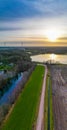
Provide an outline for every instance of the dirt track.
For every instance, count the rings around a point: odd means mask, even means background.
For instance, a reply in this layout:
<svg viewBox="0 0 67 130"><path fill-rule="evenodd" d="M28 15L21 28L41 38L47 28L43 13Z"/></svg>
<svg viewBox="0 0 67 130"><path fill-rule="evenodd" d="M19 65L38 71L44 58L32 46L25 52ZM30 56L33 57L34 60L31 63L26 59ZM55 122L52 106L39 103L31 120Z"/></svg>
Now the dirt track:
<svg viewBox="0 0 67 130"><path fill-rule="evenodd" d="M55 129L53 130L67 130L67 88L65 78L64 80L63 75L61 75L62 68L61 67L59 68L55 67L51 67L52 81L52 89L53 101L53 105L54 117L54 121Z"/></svg>
<svg viewBox="0 0 67 130"><path fill-rule="evenodd" d="M43 85L42 90L40 103L38 115L36 127L36 130L43 130L43 124L44 110L44 99L45 95L46 81L47 71L47 67L45 67L45 71Z"/></svg>

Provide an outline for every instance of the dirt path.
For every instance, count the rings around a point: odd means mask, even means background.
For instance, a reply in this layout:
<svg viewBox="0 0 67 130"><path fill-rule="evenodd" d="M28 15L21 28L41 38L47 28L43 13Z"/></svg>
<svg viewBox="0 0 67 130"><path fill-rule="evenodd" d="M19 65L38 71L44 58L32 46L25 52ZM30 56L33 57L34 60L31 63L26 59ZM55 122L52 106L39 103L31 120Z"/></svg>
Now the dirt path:
<svg viewBox="0 0 67 130"><path fill-rule="evenodd" d="M43 118L44 114L44 100L45 94L46 82L47 71L47 67L45 65L45 71L43 85L42 90L40 103L38 117L37 119L36 130L42 130L43 128L42 123L43 125L43 120L44 116Z"/></svg>

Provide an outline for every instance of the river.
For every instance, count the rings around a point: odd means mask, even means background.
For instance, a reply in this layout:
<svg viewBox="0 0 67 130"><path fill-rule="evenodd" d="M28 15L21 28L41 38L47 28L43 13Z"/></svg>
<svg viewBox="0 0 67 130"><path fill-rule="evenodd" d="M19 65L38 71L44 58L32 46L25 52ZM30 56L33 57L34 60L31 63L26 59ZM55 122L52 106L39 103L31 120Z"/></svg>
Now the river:
<svg viewBox="0 0 67 130"><path fill-rule="evenodd" d="M18 77L12 80L12 84L10 85L9 90L5 92L3 96L1 97L0 101L0 105L2 105L6 103L8 103L8 99L13 92L15 88L16 88L18 83L22 80L23 76L23 74L19 75L18 76Z"/></svg>

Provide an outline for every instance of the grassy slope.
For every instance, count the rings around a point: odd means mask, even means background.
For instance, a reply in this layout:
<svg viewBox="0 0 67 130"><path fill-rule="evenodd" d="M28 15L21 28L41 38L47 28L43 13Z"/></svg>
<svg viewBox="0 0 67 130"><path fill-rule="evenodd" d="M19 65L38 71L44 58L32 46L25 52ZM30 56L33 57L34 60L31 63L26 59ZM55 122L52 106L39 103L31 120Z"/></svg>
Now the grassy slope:
<svg viewBox="0 0 67 130"><path fill-rule="evenodd" d="M3 130L32 130L32 127L36 116L36 110L38 105L38 101L39 99L40 93L42 86L44 71L44 67L42 66L37 66L33 73L32 74L23 91L18 99L18 100L10 116L7 121L4 125L2 129Z"/></svg>
<svg viewBox="0 0 67 130"><path fill-rule="evenodd" d="M53 130L54 129L54 121L53 121L53 107L52 107L52 84L51 83L50 75L48 75L48 77L47 77L47 83L46 83L46 93L45 93L45 130L48 130L48 125L51 125L49 126L50 130ZM50 101L49 101L49 115L48 115L48 96L51 96L49 97ZM48 95L48 87L50 87L49 89L51 90L49 91L49 95ZM48 118L49 118L49 122L48 122ZM49 116L49 117L48 117ZM49 123L49 124L48 124Z"/></svg>
<svg viewBox="0 0 67 130"><path fill-rule="evenodd" d="M54 130L54 122L53 113L53 109L52 96L52 86L51 79L49 79L50 81L50 130Z"/></svg>
<svg viewBox="0 0 67 130"><path fill-rule="evenodd" d="M45 113L44 111L45 116L43 117L45 117L44 121L45 119L45 126L44 130L47 130L48 122L48 77L46 82L46 86L45 99L45 110L44 108Z"/></svg>

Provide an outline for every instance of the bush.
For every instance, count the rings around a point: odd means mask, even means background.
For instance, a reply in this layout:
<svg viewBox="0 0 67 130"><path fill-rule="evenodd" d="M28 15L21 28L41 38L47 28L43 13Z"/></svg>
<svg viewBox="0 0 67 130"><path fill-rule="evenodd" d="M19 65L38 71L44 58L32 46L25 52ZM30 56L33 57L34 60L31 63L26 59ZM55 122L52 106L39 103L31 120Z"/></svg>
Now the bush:
<svg viewBox="0 0 67 130"><path fill-rule="evenodd" d="M10 105L9 104L5 104L1 106L0 107L0 125L1 125L4 119L4 118L8 112L10 108Z"/></svg>

